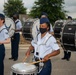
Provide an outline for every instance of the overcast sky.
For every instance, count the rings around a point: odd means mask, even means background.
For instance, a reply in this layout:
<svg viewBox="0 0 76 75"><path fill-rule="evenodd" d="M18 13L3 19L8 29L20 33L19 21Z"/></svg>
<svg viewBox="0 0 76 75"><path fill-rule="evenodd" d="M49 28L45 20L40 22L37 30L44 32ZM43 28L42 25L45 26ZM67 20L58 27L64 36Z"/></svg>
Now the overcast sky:
<svg viewBox="0 0 76 75"><path fill-rule="evenodd" d="M64 0L65 2L65 3L64 7L65 5L64 9L70 12L66 13L74 18L76 18L76 0ZM29 11L33 5L35 0L23 0L24 5L28 10ZM0 11L2 14L3 8L4 1L6 2L8 0L1 0L0 1Z"/></svg>

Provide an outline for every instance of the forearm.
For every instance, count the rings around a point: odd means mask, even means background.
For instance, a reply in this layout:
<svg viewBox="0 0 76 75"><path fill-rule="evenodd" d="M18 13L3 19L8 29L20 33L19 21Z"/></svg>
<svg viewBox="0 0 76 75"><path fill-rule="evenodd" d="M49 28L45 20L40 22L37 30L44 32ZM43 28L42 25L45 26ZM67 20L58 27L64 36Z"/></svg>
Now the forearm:
<svg viewBox="0 0 76 75"><path fill-rule="evenodd" d="M43 58L43 62L45 62L49 60L49 58L57 55L60 53L60 50L56 50L58 51L53 51L52 53L48 54Z"/></svg>
<svg viewBox="0 0 76 75"><path fill-rule="evenodd" d="M34 47L31 45L28 50L31 52L33 49L34 51Z"/></svg>
<svg viewBox="0 0 76 75"><path fill-rule="evenodd" d="M28 57L29 57L31 52L31 51L35 48L31 45L27 51L25 55Z"/></svg>
<svg viewBox="0 0 76 75"><path fill-rule="evenodd" d="M3 41L0 41L0 44L6 44L10 43L10 38L7 39Z"/></svg>
<svg viewBox="0 0 76 75"><path fill-rule="evenodd" d="M56 50L58 51L54 51L46 56L50 57L48 58L58 55L60 52L60 50Z"/></svg>

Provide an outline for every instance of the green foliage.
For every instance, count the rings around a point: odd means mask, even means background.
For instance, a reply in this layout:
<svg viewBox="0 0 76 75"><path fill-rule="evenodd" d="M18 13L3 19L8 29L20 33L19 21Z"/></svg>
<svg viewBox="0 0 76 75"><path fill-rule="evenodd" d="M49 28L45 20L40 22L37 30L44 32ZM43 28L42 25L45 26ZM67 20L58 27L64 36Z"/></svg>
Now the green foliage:
<svg viewBox="0 0 76 75"><path fill-rule="evenodd" d="M33 5L32 9L30 13L30 16L34 17L38 16L40 18L42 12L46 12L48 15L48 17L53 24L56 20L60 19L64 19L65 17L65 12L67 12L63 10L63 8L64 0L37 0L36 2L35 0L34 7Z"/></svg>
<svg viewBox="0 0 76 75"><path fill-rule="evenodd" d="M24 6L22 5L24 5L22 1L23 0L8 0L7 3L4 4L4 11L5 15L10 16L8 17L12 17L12 15L16 13L21 14L26 14L26 8L24 8Z"/></svg>

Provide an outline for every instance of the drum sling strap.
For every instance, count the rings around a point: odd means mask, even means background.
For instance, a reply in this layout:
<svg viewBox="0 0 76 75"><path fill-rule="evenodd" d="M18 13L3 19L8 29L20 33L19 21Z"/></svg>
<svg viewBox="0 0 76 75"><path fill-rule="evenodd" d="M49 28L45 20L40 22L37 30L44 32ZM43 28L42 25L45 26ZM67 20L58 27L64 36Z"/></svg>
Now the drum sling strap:
<svg viewBox="0 0 76 75"><path fill-rule="evenodd" d="M11 26L12 25L8 26L10 27L6 26L6 23L5 26L8 32L9 30Z"/></svg>
<svg viewBox="0 0 76 75"><path fill-rule="evenodd" d="M18 22L15 22L16 25L19 21L16 21Z"/></svg>
<svg viewBox="0 0 76 75"><path fill-rule="evenodd" d="M3 28L4 29L0 30L0 33L5 29L7 30L7 28Z"/></svg>

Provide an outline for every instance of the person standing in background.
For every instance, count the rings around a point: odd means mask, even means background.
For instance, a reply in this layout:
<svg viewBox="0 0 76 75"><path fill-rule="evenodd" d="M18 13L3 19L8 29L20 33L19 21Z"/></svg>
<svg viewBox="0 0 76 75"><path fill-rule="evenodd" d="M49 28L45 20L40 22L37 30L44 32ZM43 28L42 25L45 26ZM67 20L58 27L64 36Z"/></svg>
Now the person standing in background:
<svg viewBox="0 0 76 75"><path fill-rule="evenodd" d="M9 38L8 32L4 24L5 22L5 16L4 15L0 13L0 75L4 75L4 63L5 53L5 49L4 44L10 43L10 36Z"/></svg>
<svg viewBox="0 0 76 75"><path fill-rule="evenodd" d="M69 50L65 50L63 47L64 51L64 57L61 59L63 60L67 59L65 60L69 61L71 56L71 52ZM72 17L70 16L69 15L66 22L68 22L72 20Z"/></svg>
<svg viewBox="0 0 76 75"><path fill-rule="evenodd" d="M13 19L15 23L15 31L14 35L11 39L11 58L9 58L9 60L13 59L15 62L18 58L18 54L19 48L20 34L20 31L22 31L22 24L20 20L19 19L19 15L18 14L14 14L13 17Z"/></svg>

